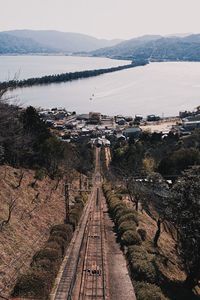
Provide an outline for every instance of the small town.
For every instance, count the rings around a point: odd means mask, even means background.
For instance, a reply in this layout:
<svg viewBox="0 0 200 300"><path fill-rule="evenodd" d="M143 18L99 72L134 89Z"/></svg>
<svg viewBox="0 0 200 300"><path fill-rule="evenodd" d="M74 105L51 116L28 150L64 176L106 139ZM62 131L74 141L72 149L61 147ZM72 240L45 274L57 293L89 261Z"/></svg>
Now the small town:
<svg viewBox="0 0 200 300"><path fill-rule="evenodd" d="M103 115L99 112L89 112L89 114L76 114L76 112L68 112L65 108L39 109L39 115L51 129L62 141L70 143L71 142L79 142L90 138L90 143L96 145L101 146L101 145L109 147L112 139L123 141L130 139L128 138L138 139L143 130L152 133L154 132L162 134L162 138L167 137L170 132L179 136L186 136L191 134L196 129L200 128L200 107L198 107L193 112L185 111L179 113L179 116L162 118L154 114L146 116L145 119L142 115L128 116L119 115L115 116L109 116Z"/></svg>

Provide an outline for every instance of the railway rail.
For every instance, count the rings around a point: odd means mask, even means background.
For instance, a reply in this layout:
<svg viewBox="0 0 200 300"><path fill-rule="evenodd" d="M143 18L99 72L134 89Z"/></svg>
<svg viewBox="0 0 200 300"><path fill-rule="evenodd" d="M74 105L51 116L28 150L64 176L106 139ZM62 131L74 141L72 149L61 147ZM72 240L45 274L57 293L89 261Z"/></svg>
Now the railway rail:
<svg viewBox="0 0 200 300"><path fill-rule="evenodd" d="M90 212L89 220L87 226L87 238L85 250L84 257L82 272L81 276L79 294L78 299L82 300L87 299L107 299L106 291L105 268L106 270L105 262L104 237L103 214L103 208L101 200L99 187L96 192L96 201L93 202L93 206Z"/></svg>
<svg viewBox="0 0 200 300"><path fill-rule="evenodd" d="M65 257L62 269L57 279L55 291L51 296L51 300L60 300L64 299L73 300L107 300L109 299L107 279L107 269L105 245L104 211L104 199L102 195L101 186L100 161L100 150L96 148L96 162L95 173L93 181L93 188L86 208L84 212L78 228L75 233L74 237Z"/></svg>

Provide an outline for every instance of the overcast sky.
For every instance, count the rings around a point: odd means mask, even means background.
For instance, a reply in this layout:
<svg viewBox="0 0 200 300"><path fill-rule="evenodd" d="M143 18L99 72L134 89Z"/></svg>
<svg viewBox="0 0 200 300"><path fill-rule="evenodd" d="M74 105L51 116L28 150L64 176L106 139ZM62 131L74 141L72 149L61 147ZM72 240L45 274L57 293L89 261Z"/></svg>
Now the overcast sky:
<svg viewBox="0 0 200 300"><path fill-rule="evenodd" d="M146 34L157 34L192 33L200 33L200 0L0 0L1 7L0 26L0 31L14 29L52 29L70 32L78 32L87 34L102 38L121 38L126 39Z"/></svg>

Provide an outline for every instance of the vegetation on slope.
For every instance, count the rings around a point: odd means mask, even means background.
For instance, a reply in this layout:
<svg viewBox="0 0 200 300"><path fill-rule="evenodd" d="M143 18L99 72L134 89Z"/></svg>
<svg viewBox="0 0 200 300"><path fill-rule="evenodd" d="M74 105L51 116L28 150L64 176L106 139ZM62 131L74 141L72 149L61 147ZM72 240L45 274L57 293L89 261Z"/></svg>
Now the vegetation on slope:
<svg viewBox="0 0 200 300"><path fill-rule="evenodd" d="M34 254L29 270L24 274L19 277L16 283L12 293L12 297L29 298L44 299L48 299L50 293L53 287L55 279L59 270L63 257L72 237L73 231L78 223L82 213L84 206L84 198L77 197L73 206L70 211L70 219L69 223L65 224L54 225L51 229L49 238L42 249L41 249Z"/></svg>
<svg viewBox="0 0 200 300"><path fill-rule="evenodd" d="M55 224L63 224L66 218L65 209L67 199L64 192L64 187L70 184L72 190L70 190L70 202L76 194L73 190L78 188L80 172L88 175L93 169L93 152L89 145L85 144L69 144L62 142L49 130L44 122L40 118L36 110L32 107L21 109L15 105L11 105L7 102L1 99L0 104L0 203L1 207L0 218L0 238L2 279L0 283L1 294L7 296L9 293L19 273L25 274L33 252L42 248L48 237L49 228ZM75 227L80 216L77 210L71 209L70 226ZM60 238L63 234L59 234L53 240L51 235L51 246L59 244L62 251L67 244L62 244ZM50 267L51 263L44 266L44 260L41 265L52 270L55 276L57 267ZM77 205L81 206L81 202L77 200ZM83 174L82 181L86 178ZM1 91L2 98L4 91ZM44 293L47 289L45 286Z"/></svg>
<svg viewBox="0 0 200 300"><path fill-rule="evenodd" d="M127 257L132 278L140 283L141 281L140 286L143 282L143 289L136 289L136 293L137 299L142 300L147 300L151 295L151 299L154 300L158 299L163 300L167 299L157 285L159 282L158 270L157 269L154 262L154 255L149 253L145 249L142 244L143 243L141 235L138 232L139 221L138 218L138 213L126 203L116 194L113 191L111 185L105 183L103 186L104 193L107 201L110 214L113 219L115 223L118 237L120 242L123 247L128 245L127 253ZM143 237L145 235L143 230Z"/></svg>
<svg viewBox="0 0 200 300"><path fill-rule="evenodd" d="M6 33L4 33L0 32L0 55L19 54L23 54L32 53L30 54L39 53L49 53L54 52L52 51L54 50L47 46L41 44L31 39L32 38L19 37Z"/></svg>
<svg viewBox="0 0 200 300"><path fill-rule="evenodd" d="M114 58L133 59L144 59L152 61L199 61L200 53L200 34L191 35L184 37L173 37L151 36L145 36L125 41L115 46L109 48L99 49L91 53L95 56L104 56Z"/></svg>
<svg viewBox="0 0 200 300"><path fill-rule="evenodd" d="M54 30L11 30L7 31L0 33L1 34L5 34L10 36L13 38L24 39L28 39L37 43L44 48L48 48L51 49L51 53L61 52L64 53L68 53L84 51L90 51L104 47L107 47L115 45L121 41L119 40L110 40L98 39L94 37L83 34L66 32L62 32ZM29 53L34 52L30 45ZM7 44L7 48L11 48L9 42ZM14 49L10 49L11 52Z"/></svg>
<svg viewBox="0 0 200 300"><path fill-rule="evenodd" d="M188 137L180 138L172 133L166 138L162 138L161 134L144 132L138 140L130 139L129 143L116 141L112 149L112 159L110 172L107 172L107 178L113 180L113 176L121 184L123 185L124 193L128 195L130 201L138 212L145 211L154 221L157 228L151 235L151 247L157 256L161 248L161 237L165 231L169 232L174 240L176 248L176 255L181 262L180 267L185 271L185 278L179 278L179 282L167 280L164 275L162 288L169 297L173 300L173 288L178 299L195 299L195 292L198 288L200 276L200 233L200 213L199 198L200 192L199 188L200 184L200 146L199 139L200 131L196 130L193 134ZM177 294L177 286L179 286L180 293ZM140 280L146 276L142 275ZM169 179L172 181L165 181Z"/></svg>
<svg viewBox="0 0 200 300"><path fill-rule="evenodd" d="M107 200L109 211L115 223L118 238L126 254L130 272L135 288L137 299L145 300L150 299L169 299L199 299L195 295L192 290L197 283L198 279L198 274L195 275L196 280L194 284L188 285L188 278L191 279L190 274L192 268L194 274L199 271L199 266L197 261L199 256L196 251L198 251L199 237L198 233L192 233L192 238L197 243L193 250L191 248L191 242L189 233L184 225L184 233L181 229L181 223L180 218L184 219L185 213L181 214L178 221L180 225L179 235L185 240L184 246L180 243L180 239L174 241L170 231L163 233L162 242L159 247L155 247L153 240L156 228L155 221L144 212L136 212L133 208L133 203L124 199L119 189L115 192L113 188L110 184L104 184L104 192ZM183 257L179 251L174 247L176 246L186 254L185 258L190 268L190 273L185 267L183 270ZM188 250L191 251L193 256L188 255ZM120 218L127 220L121 223ZM173 234L177 231L173 228ZM188 219L190 225L192 221ZM125 244L123 237L125 234ZM187 239L183 238L187 235ZM195 266L191 264L194 262Z"/></svg>

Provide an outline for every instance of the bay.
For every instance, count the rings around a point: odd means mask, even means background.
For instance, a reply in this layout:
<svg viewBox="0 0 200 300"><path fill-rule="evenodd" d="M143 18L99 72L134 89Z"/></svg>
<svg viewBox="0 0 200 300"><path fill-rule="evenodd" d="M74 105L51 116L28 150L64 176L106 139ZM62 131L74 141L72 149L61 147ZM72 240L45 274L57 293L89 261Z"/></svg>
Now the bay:
<svg viewBox="0 0 200 300"><path fill-rule="evenodd" d="M95 111L110 115L115 115L119 114L128 115L142 114L144 116L151 114L157 114L161 116L171 116L178 115L179 111L191 110L200 105L200 62L163 62L161 63L152 63L146 66L129 69L86 79L77 80L71 82L39 86L28 88L17 89L11 94L21 103L25 106L30 105L47 108L58 107L64 107L70 111L75 111L78 113L87 113L91 111ZM100 58L91 58L95 60Z"/></svg>
<svg viewBox="0 0 200 300"><path fill-rule="evenodd" d="M58 74L69 72L107 68L122 65L129 63L128 61L116 60L105 58L83 57L73 56L75 57L69 56L28 56L0 56L0 81L4 81L11 80L15 77L20 80L35 77L41 77L45 75Z"/></svg>

